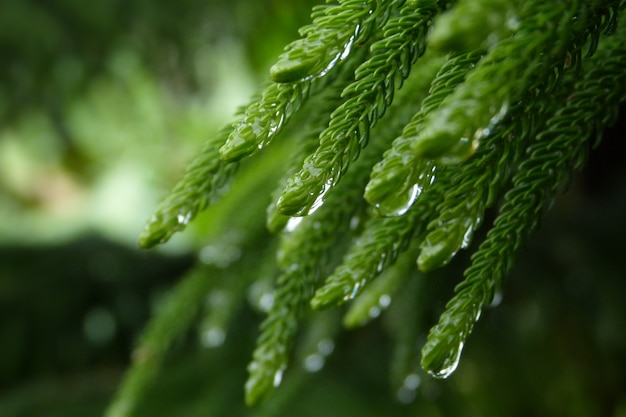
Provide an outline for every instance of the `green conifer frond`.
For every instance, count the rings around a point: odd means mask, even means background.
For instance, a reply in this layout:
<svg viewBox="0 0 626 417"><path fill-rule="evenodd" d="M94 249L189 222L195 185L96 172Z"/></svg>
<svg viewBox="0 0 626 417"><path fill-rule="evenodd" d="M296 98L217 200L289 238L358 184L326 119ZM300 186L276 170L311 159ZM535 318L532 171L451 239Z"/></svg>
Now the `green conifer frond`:
<svg viewBox="0 0 626 417"><path fill-rule="evenodd" d="M407 251L399 254L395 264L388 268L370 285L365 288L359 297L353 300L343 319L344 326L348 328L365 325L371 320L379 316L382 310L389 306L396 293L405 283L414 269L415 255L417 251L417 245L414 241L414 247L410 247Z"/></svg>
<svg viewBox="0 0 626 417"><path fill-rule="evenodd" d="M394 140L392 146L385 154L383 159L372 168L371 178L365 190L365 197L369 203L377 207L384 213L397 212L398 207L406 209L417 196L415 191L421 192L429 186L433 179L435 166L432 161L421 160L417 158L412 150L412 142L415 136L420 130L425 117L439 106L442 100L446 97L459 85L481 56L482 52L478 51L453 57L445 62L431 85L428 95L421 104L419 111L405 127L401 136Z"/></svg>
<svg viewBox="0 0 626 417"><path fill-rule="evenodd" d="M329 126L320 136L320 146L312 155L305 159L302 170L290 179L278 204L279 208L283 213L293 215L302 215L307 213L316 201L336 185L352 161L357 158L362 148L367 145L371 130L393 100L395 90L400 87L409 74L413 63L424 53L425 43L425 36L434 16L443 9L448 2L441 1L425 5L408 3L400 9L399 16L391 18L382 30L384 38L371 45L372 56L355 71L355 81L345 89L342 95L349 98L332 114Z"/></svg>
<svg viewBox="0 0 626 417"><path fill-rule="evenodd" d="M499 41L511 35L517 28L519 21L514 17L518 14L523 2L518 0L459 0L454 8L438 17L428 38L428 47L442 51L459 53L491 47Z"/></svg>
<svg viewBox="0 0 626 417"><path fill-rule="evenodd" d="M588 152L588 141L591 135L598 133L612 121L626 91L626 52L622 35L606 41L611 46L583 64L582 80L574 83L574 92L566 99L563 107L548 121L544 130L527 150L528 158L521 165L513 180L513 188L506 194L505 201L500 213L486 239L472 258L472 265L465 273L466 279L456 289L456 295L448 304L438 323L432 330L422 352L422 366L437 376L448 376L457 365L464 343L483 309L491 303L495 291L512 265L515 254L530 232L537 227L542 211L553 199L559 188L568 180L572 170L581 168ZM572 74L571 78L578 78L578 74Z"/></svg>
<svg viewBox="0 0 626 417"><path fill-rule="evenodd" d="M257 204L247 204L250 194L268 195L276 177L283 178L267 212L267 228L280 235L266 246L277 247L277 263L274 300L263 323L250 366L246 392L247 404L260 404L274 391L291 359L302 322L310 318L311 327L317 326L319 309L352 301L343 325L356 328L379 314L394 299L383 322L395 342L394 387L401 402L409 399L415 390L422 315L430 294L422 291L429 279L425 274L448 263L460 249L468 246L488 209L502 203L495 222L471 259L472 263L422 349L421 366L435 376L446 377L456 368L463 347L481 313L492 301L518 251L572 171L584 165L590 137L610 123L618 105L626 98L626 29L616 24L626 2L613 0L462 0L458 2L439 0L340 1L313 8L312 24L301 29L302 39L290 44L271 71L273 82L247 109L240 122L210 141L147 226L139 241L145 248L164 242L216 199L244 157L257 156L241 165L238 180L244 180L244 190L228 190L237 197L223 208L217 222L236 216L235 205L245 206L244 227L253 230L241 241L249 246L266 244L262 221L250 213L259 211ZM124 387L120 398L133 402L141 391ZM248 279L260 279L251 267L234 268ZM280 131L285 140L259 153ZM181 329L157 336L166 345ZM335 323L340 309L319 322ZM223 326L227 316L212 318ZM189 326L188 315L177 326ZM293 129L283 129L290 118Z"/></svg>
<svg viewBox="0 0 626 417"><path fill-rule="evenodd" d="M237 164L224 162L219 157L218 151L231 129L223 129L215 138L207 142L197 158L193 161L183 177L160 205L156 212L145 227L139 239L140 246L147 248L167 242L174 233L181 231L203 210L219 196L221 190L231 179L237 168Z"/></svg>
<svg viewBox="0 0 626 417"><path fill-rule="evenodd" d="M288 45L284 52L270 70L270 74L273 81L282 83L300 81L306 78L316 78L323 77L349 55L353 46L367 40L373 31L384 24L392 7L404 1L394 0L371 0L365 2L361 0L339 0L338 4L322 5L314 8L312 14L312 24L301 28L300 33L302 38Z"/></svg>
<svg viewBox="0 0 626 417"><path fill-rule="evenodd" d="M481 223L486 209L492 206L508 178L519 149L526 142L525 138L532 132L523 127L524 116L517 107L510 112L511 123L496 129L494 133L486 139L473 158L460 166L451 173L450 183L456 185L445 194L444 198L437 210L439 214L428 226L429 232L422 243L418 263L420 270L427 272L447 264L461 248L466 248L471 242L474 233Z"/></svg>
<svg viewBox="0 0 626 417"><path fill-rule="evenodd" d="M294 113L298 111L308 98L315 86L314 81L306 80L298 83L288 84L271 83L265 90L260 98L247 107L242 121L233 125L233 129L219 150L219 156L225 161L230 162L237 161L253 154L266 145L278 134Z"/></svg>
<svg viewBox="0 0 626 417"><path fill-rule="evenodd" d="M513 35L494 45L468 76L465 82L444 100L439 110L429 115L425 127L414 140L413 149L418 156L429 158L439 158L458 148L476 149L482 137L487 135L506 113L509 107L538 85L546 89L557 79L567 59L576 61L582 47L590 33L597 34L604 18L595 10L601 5L582 2L554 1L526 1L519 17L519 27ZM607 0L603 6L614 8L616 2ZM493 80L507 80L499 84Z"/></svg>
<svg viewBox="0 0 626 417"><path fill-rule="evenodd" d="M272 199L267 211L267 219L268 229L272 232L280 232L286 225L290 218L279 211L276 204L289 178L298 171L305 157L316 149L319 142L318 138L332 112L340 103L339 95L341 91L349 81L352 72L349 67L339 78L336 82L315 98L309 103L316 111L306 116L300 115L300 119L296 121L296 126L291 135L297 147L289 158L284 169L284 173L272 195Z"/></svg>
<svg viewBox="0 0 626 417"><path fill-rule="evenodd" d="M248 367L250 374L246 387L246 399L249 404L255 404L266 399L278 384L287 365L289 352L293 344L304 309L312 297L317 285L318 276L329 272L331 254L337 256L341 241L352 227L351 220L363 210L362 191L372 166L380 157L384 146L369 147L334 193L329 196L328 200L311 215L303 218L292 218L293 226L287 226L287 230L281 237L281 243L278 253L278 262L284 272L277 280L273 305L261 327L261 331L252 361Z"/></svg>
<svg viewBox="0 0 626 417"><path fill-rule="evenodd" d="M367 284L395 262L398 255L407 249L414 235L421 233L423 227L433 216L436 205L439 201L438 196L427 192L422 197L422 201L409 209L407 213L401 216L384 218L374 217L368 221L362 234L355 242L346 255L343 262L326 281L325 285L317 291L311 302L312 307L317 309L336 304L341 304L358 296Z"/></svg>
<svg viewBox="0 0 626 417"><path fill-rule="evenodd" d="M353 44L365 44L375 27L386 22L390 7L397 1L374 1L366 2L351 0L345 0L336 5L326 5L313 10L313 25L303 28L302 39L291 44L270 71L275 83L269 84L259 100L248 106L243 120L237 124L220 150L221 158L227 161L235 161L251 155L269 143L307 99L309 95L322 89L337 76L340 61L345 61L352 52Z"/></svg>

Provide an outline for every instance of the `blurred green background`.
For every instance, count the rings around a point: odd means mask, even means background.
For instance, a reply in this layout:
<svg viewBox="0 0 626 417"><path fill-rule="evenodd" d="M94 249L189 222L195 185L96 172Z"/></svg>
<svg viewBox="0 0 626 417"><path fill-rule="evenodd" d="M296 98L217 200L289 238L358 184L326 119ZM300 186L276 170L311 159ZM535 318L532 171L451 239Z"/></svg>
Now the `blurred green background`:
<svg viewBox="0 0 626 417"><path fill-rule="evenodd" d="M141 252L134 243L147 218L207 137L229 121L234 113L265 82L267 69L286 43L296 37L298 27L307 23L312 0L183 0L176 2L137 0L2 0L0 7L0 333L0 417L100 416L115 390L140 332L167 292L194 263L205 233L198 225L157 251ZM425 305L414 317L391 313L364 329L340 333L325 367L315 372L295 361L276 396L262 407L250 410L243 405L243 386L261 315L246 306L239 307L221 348L202 347L192 336L176 350L139 411L146 416L298 415L303 416L626 416L626 258L623 251L626 226L626 170L620 144L626 130L623 118L605 134L602 146L592 154L587 171L575 177L567 194L560 199L520 258L505 287L499 307L484 314L467 347L457 373L443 382L419 373L399 390L390 383L393 328L406 321L415 329L414 348L418 348L461 275L466 254L424 283L419 301Z"/></svg>

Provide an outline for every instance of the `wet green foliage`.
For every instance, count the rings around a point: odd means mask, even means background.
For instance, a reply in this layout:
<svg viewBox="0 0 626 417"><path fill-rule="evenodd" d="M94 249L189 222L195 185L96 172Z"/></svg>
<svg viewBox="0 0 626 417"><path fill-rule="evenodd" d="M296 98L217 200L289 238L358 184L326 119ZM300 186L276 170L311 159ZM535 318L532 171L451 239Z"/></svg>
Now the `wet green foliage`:
<svg viewBox="0 0 626 417"><path fill-rule="evenodd" d="M464 346L483 310L491 304L518 251L558 192L585 160L590 141L614 120L614 113L626 95L625 29L616 26L621 5L618 1L536 1L518 2L382 1L341 1L313 8L312 24L301 29L302 38L289 45L271 70L272 82L235 127L218 155L212 150L203 152L167 201L179 202L178 190L188 194L191 205L182 211L165 205L149 223L141 242L148 247L182 228L203 208L213 186L198 189L190 181L216 182L220 174L196 175L194 166L210 167L233 163L265 149L274 135L286 143L300 140L297 130L281 136L281 130L311 96L315 96L339 76L343 88L338 96L324 95L338 106L320 125L319 142L304 156L300 151L301 168L289 177L271 211L292 217L282 234L284 241L296 240L279 254L284 272L277 278L275 298L261 331L246 387L248 403L254 404L267 397L280 382L302 313L309 303L313 310L342 304L356 298L407 249L424 273L446 265L460 249L469 247L489 208L499 205L496 218L436 325L430 332L421 357L422 367L434 376L447 378L457 367ZM425 98L407 95L420 68L440 68ZM366 322L377 301L351 310L347 323ZM372 290L387 306L392 295ZM326 253L332 245L334 253L335 271ZM413 119L406 119L406 107L413 109ZM434 25L431 44L426 33ZM482 16L489 17L487 26L480 23ZM391 290L396 286L379 284Z"/></svg>
<svg viewBox="0 0 626 417"><path fill-rule="evenodd" d="M525 409L513 395L494 399L493 386L535 376L523 372L520 358L531 351L546 379L524 385L524 397L550 415L625 415L626 403L609 390L611 405L598 405L579 396L589 389L595 371L564 363L560 377L547 372L562 350L571 317L557 313L562 297L582 297L573 286L590 285L591 269L602 268L602 254L584 246L580 236L569 243L547 235L535 245L541 250L511 273L519 254L559 195L584 166L597 138L613 123L626 95L626 28L617 21L623 17L624 1L610 0L457 0L336 0L313 6L309 21L270 68L267 83L227 126L209 138L149 220L138 242L146 249L165 243L178 232L189 231L201 242L197 264L167 294L138 341L129 366L105 413L106 417L149 415L396 415L408 410L422 416L481 414L451 401L435 407L437 397L472 398L484 415L524 415ZM175 5L146 14L140 1L125 9L118 1L100 5L102 22L84 23L94 31L59 56L61 67L87 51L94 57L77 62L98 73L111 44L90 50L88 40L106 38L118 17L126 40L135 37L135 15L150 29L173 17ZM587 331L605 325L597 338L574 335L588 352L568 351L594 360L625 347L619 308L599 303L589 307ZM580 272L568 270L573 282L555 278L553 289L544 273L532 282L544 292L511 297L505 277L535 273L531 265L547 253L556 257L551 267L559 272L584 250ZM1 68L6 78L20 77L20 65L44 66L63 39L72 39L72 24L60 26L41 56L28 54L29 48L11 48L13 65ZM31 15L46 23L62 3L45 8L29 3L9 2L13 16ZM235 1L206 8L192 1L173 27L183 27L206 10L236 11ZM594 287L599 301L623 294L623 279ZM564 413L563 401L535 396L551 382L563 387L551 396L576 398ZM499 304L502 294L513 301L488 318L486 328L476 324L489 306ZM285 21L298 12L285 1L269 2ZM496 346L480 336L494 335L513 322L517 327ZM250 54L263 54L255 50L254 25L248 24L243 37ZM39 76L35 70L27 88L9 90L11 101L20 93L37 90ZM253 17L262 2L243 2L244 16ZM159 48L148 48L142 59L158 59ZM433 379L450 377L459 365L458 382ZM622 271L618 257L607 275ZM193 75L183 81L189 92L194 90ZM360 328L349 339L341 327ZM149 30L157 44L162 35L158 29ZM464 347L471 353L466 366L461 358ZM190 40L173 36L187 50ZM606 376L616 387L620 377Z"/></svg>

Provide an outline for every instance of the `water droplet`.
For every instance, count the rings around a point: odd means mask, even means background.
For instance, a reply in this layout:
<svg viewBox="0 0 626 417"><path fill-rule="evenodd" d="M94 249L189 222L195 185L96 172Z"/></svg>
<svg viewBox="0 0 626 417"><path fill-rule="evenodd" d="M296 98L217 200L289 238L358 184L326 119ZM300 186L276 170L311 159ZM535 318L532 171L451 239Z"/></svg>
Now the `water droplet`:
<svg viewBox="0 0 626 417"><path fill-rule="evenodd" d="M363 222L361 221L363 220L361 216L355 215L350 220L350 229L351 231L355 231L359 229Z"/></svg>
<svg viewBox="0 0 626 417"><path fill-rule="evenodd" d="M192 213L193 212L189 211L183 214L178 214L177 216L177 220L180 226L181 225L187 225L191 219Z"/></svg>
<svg viewBox="0 0 626 417"><path fill-rule="evenodd" d="M386 217L402 216L409 210L414 203L421 192L421 188L416 183L407 190L402 190L398 193L387 197L381 202L376 204L375 207L379 215Z"/></svg>
<svg viewBox="0 0 626 417"><path fill-rule="evenodd" d="M325 76L328 72L334 68L338 62L342 61L347 58L350 53L354 41L360 30L360 25L357 25L353 34L344 45L343 49L340 50L330 61L324 69L319 72L316 76L321 77Z"/></svg>
<svg viewBox="0 0 626 417"><path fill-rule="evenodd" d="M303 218L304 217L290 217L284 229L285 232L293 232L298 226L301 222Z"/></svg>
<svg viewBox="0 0 626 417"><path fill-rule="evenodd" d="M363 284L364 283L360 281L358 282L357 282L351 287L344 288L344 293L347 294L343 297L343 301L348 301L354 299L359 293Z"/></svg>
<svg viewBox="0 0 626 417"><path fill-rule="evenodd" d="M272 136L278 132L281 128L283 124L284 120L284 113L281 111L277 111L274 115L274 117L270 119L269 123L269 127L268 131L267 136ZM259 149L262 149L268 141L268 138L267 138L259 144Z"/></svg>
<svg viewBox="0 0 626 417"><path fill-rule="evenodd" d="M469 246L472 240L473 235L474 231L474 224L472 223L466 230L463 236L463 239L461 244L461 248L465 249Z"/></svg>
<svg viewBox="0 0 626 417"><path fill-rule="evenodd" d="M278 387L282 381L282 378L285 368L284 366L275 372L273 382L274 387Z"/></svg>
<svg viewBox="0 0 626 417"><path fill-rule="evenodd" d="M382 253L380 256L380 259L378 264L376 268L377 272L382 272L385 266L385 263L387 255L386 253Z"/></svg>
<svg viewBox="0 0 626 417"><path fill-rule="evenodd" d="M317 196L311 207L306 214L306 215L310 215L314 213L316 211L323 205L324 199L327 193L330 189L332 186L333 182L332 178L325 183L325 184L321 192Z"/></svg>
<svg viewBox="0 0 626 417"><path fill-rule="evenodd" d="M506 28L510 30L511 31L517 31L520 25L520 21L519 17L515 14L513 10L508 10L506 14Z"/></svg>
<svg viewBox="0 0 626 417"><path fill-rule="evenodd" d="M503 297L501 291L496 291L493 296L492 302L491 302L490 306L493 307L497 307L501 302Z"/></svg>
<svg viewBox="0 0 626 417"><path fill-rule="evenodd" d="M458 346L450 351L447 357L442 362L440 367L436 369L428 370L428 372L431 376L442 379L448 378L456 369L459 363L464 343L460 342Z"/></svg>

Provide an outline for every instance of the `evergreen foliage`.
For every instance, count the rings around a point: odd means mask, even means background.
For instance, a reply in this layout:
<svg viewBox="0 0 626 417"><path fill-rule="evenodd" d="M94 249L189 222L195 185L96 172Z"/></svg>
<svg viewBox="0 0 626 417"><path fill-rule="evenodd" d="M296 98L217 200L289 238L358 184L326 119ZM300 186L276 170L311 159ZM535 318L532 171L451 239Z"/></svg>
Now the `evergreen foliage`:
<svg viewBox="0 0 626 417"><path fill-rule="evenodd" d="M617 23L626 3L613 0L488 1L385 0L339 1L312 8L312 24L301 29L301 38L288 46L270 71L272 82L246 109L241 120L210 140L147 225L139 241L146 248L165 242L223 194L244 202L251 189L238 189L238 181L247 172L257 176L258 193L282 183L270 204L268 224L279 240L277 261L236 261L232 268L243 282L263 281L268 273L276 276L274 293L250 364L246 398L251 405L264 401L281 381L303 319L319 317L318 309L352 302L344 321L348 327L364 323L391 304L389 315L403 321L392 309L397 300L403 312L413 309L420 281L429 279L426 273L446 265L460 249L469 248L478 228L494 208L496 217L436 325L432 327L421 354L421 366L432 375L447 378L456 368L463 348L483 310L491 304L519 250L559 191L566 187L573 172L581 168L595 139L613 120L626 95L626 29ZM209 289L196 272L182 283L167 307L154 319L138 349L165 354L174 337L184 332ZM409 320L397 324L397 386L409 385L416 354L406 347L417 342ZM144 362L135 363L108 417L130 416L146 382L141 376ZM252 250L265 225L262 217L250 215L249 232L236 243L259 256L266 251ZM269 167L261 162L264 154L285 159L285 167ZM216 202L219 221L228 222L234 217ZM207 276L227 272L217 267ZM247 167L243 174L235 169L240 164Z"/></svg>

